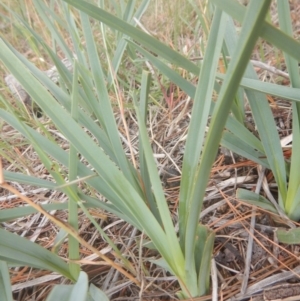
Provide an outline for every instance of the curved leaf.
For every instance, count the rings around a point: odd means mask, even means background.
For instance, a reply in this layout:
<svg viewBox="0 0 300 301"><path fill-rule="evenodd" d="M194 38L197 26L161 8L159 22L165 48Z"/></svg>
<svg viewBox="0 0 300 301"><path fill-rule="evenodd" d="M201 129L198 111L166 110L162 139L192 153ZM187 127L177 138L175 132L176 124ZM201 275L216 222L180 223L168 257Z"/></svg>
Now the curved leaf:
<svg viewBox="0 0 300 301"><path fill-rule="evenodd" d="M40 246L24 238L4 230L0 228L0 260L6 261L8 263L13 266L29 266L52 271L57 272L74 281L74 279L71 275L69 271L69 267L67 263L62 260L61 258Z"/></svg>
<svg viewBox="0 0 300 301"><path fill-rule="evenodd" d="M9 272L7 264L5 261L0 260L0 300L3 301L13 301L12 295L12 291L11 286Z"/></svg>

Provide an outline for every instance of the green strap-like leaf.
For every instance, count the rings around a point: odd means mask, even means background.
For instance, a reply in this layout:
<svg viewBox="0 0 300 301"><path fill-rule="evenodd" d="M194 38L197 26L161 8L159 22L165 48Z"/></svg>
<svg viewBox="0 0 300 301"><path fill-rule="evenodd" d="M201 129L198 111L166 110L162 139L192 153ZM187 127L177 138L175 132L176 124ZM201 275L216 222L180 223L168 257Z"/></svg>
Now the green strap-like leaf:
<svg viewBox="0 0 300 301"><path fill-rule="evenodd" d="M246 93L252 112L255 123L256 124L268 163L274 174L275 179L278 184L281 197L279 199L281 208L283 208L282 200L286 198L287 189L286 178L286 170L281 146L279 137L273 115L265 94L251 90L246 89ZM228 30L226 33L225 40L230 56L234 55L237 44L237 33L233 21L228 23ZM245 72L245 77L254 79L258 79L256 73L253 67L249 64Z"/></svg>
<svg viewBox="0 0 300 301"><path fill-rule="evenodd" d="M146 161L145 159L144 148L141 137L139 137L139 150L140 172L142 179L145 192L145 195L151 211L162 226L162 221L156 203L155 198L152 191L152 186ZM143 72L142 76L141 87L140 99L139 108L141 116L142 122L146 124L148 104L148 97L151 81L151 74L147 72Z"/></svg>
<svg viewBox="0 0 300 301"><path fill-rule="evenodd" d="M0 300L3 301L13 301L12 294L11 284L10 281L9 270L6 262L1 260L0 261Z"/></svg>
<svg viewBox="0 0 300 301"><path fill-rule="evenodd" d="M166 243L167 239L166 234L157 221L147 206L139 193L134 188L134 187L115 164L110 159L91 137L83 130L81 126L72 119L68 111L62 108L60 104L56 101L40 82L35 78L21 61L1 39L0 42L0 58L10 71L42 109L46 112L56 126L61 132L93 167L95 171L103 180L102 185L99 190L100 193L110 191L114 193L117 198L111 200L118 209L119 206L127 209L128 216L132 216L140 229L144 229L145 233L150 237L160 252L177 273L179 278L183 278L185 273L181 264L183 259L179 253L178 248L174 248L173 252L170 253L169 247ZM173 256L176 252L179 256ZM172 239L172 242L176 240Z"/></svg>
<svg viewBox="0 0 300 301"><path fill-rule="evenodd" d="M261 37L283 51L287 53L299 61L300 61L300 43L291 37L270 24L264 19L260 33ZM246 8L235 0L211 0L211 2L217 5L221 9L228 14L241 23L243 24L246 11Z"/></svg>
<svg viewBox="0 0 300 301"><path fill-rule="evenodd" d="M251 1L247 8L247 13L244 19L244 24L242 27L240 36L235 53L227 71L226 76L220 91L217 102L215 106L206 140L204 146L200 164L198 168L190 196L189 202L189 215L187 221L185 246L186 266L186 270L190 271L194 269L193 264L193 258L195 243L196 232L200 213L207 183L210 175L210 171L218 150L218 146L221 139L226 120L223 116L228 116L232 103L237 91L241 80L248 63L253 48L259 36L261 28L270 4L270 0L261 2L259 1Z"/></svg>
<svg viewBox="0 0 300 301"><path fill-rule="evenodd" d="M300 166L300 158L299 154L300 144L300 103L298 102L296 103L292 103L292 122L293 136L292 151L290 169L289 179L288 190L287 196L285 202L285 210L289 217L294 220L300 220L300 172L299 174ZM290 9L289 8L289 3L286 1L277 1L278 5L278 9L279 23L281 29L285 32L292 37L293 34ZM300 79L299 72L298 61L290 56L286 51L284 55L290 77L291 82L291 86L295 88L300 88Z"/></svg>
<svg viewBox="0 0 300 301"><path fill-rule="evenodd" d="M279 242L281 243L288 244L299 244L300 242L300 228L297 228L288 230L280 228L275 232L275 233Z"/></svg>
<svg viewBox="0 0 300 301"><path fill-rule="evenodd" d="M106 88L105 78L97 51L96 45L91 28L89 18L85 14L81 13L81 20L84 34L86 41L86 45L87 53L92 74L93 80L98 98L98 100L89 98L90 104L96 117L102 122L102 126L111 144L111 148L117 161L118 165L137 191L140 191L140 187L137 181L136 176L126 157L120 140L118 128L115 119L107 89ZM93 91L93 85L88 89Z"/></svg>
<svg viewBox="0 0 300 301"><path fill-rule="evenodd" d="M264 209L274 213L278 213L276 209L272 204L272 203L262 196L251 191L244 189L239 188L236 192L236 197L239 199L244 201L248 203Z"/></svg>
<svg viewBox="0 0 300 301"><path fill-rule="evenodd" d="M234 152L238 154L247 158L251 159L260 164L264 161L263 165L269 168L269 164L266 160L259 158L265 156L263 147L259 139L252 134L247 128L239 123L236 119L229 115L225 127L235 135L235 139L241 141L242 141L248 145L244 148L240 148L239 145L232 145L231 142L233 141L227 141L227 136L224 134L221 144L227 147ZM195 95L195 88L192 83L189 82L183 78L160 60L155 57L145 50L140 47L134 43L130 43L133 45L155 66L173 82L177 85L184 91L193 99ZM215 105L212 101L210 111L210 115L213 111ZM298 97L298 91L294 91L291 97ZM255 89L255 83L251 84L247 81L250 88ZM273 90L275 85L272 85L272 87L268 87L268 91ZM258 155L257 151L257 150L264 154L263 155ZM217 76L224 79L224 77ZM254 81L258 83L260 81ZM255 156L256 153L258 156ZM299 98L300 101L300 95Z"/></svg>
<svg viewBox="0 0 300 301"><path fill-rule="evenodd" d="M95 285L91 284L89 290L88 294L90 298L91 299L86 301L99 301L97 300L105 301L109 301L109 299L105 293L97 287Z"/></svg>
<svg viewBox="0 0 300 301"><path fill-rule="evenodd" d="M191 210L190 195L192 191L192 187L195 183L195 177L204 141L207 124L212 101L212 96L214 87L216 71L223 42L227 19L227 15L223 14L219 9L216 9L213 21L208 40L208 42L201 70L197 87L195 93L195 97L191 120L189 127L184 156L183 160L182 175L180 190L179 217L181 246L184 247L187 223L188 216ZM223 115L225 121L228 115ZM192 274L191 266L189 269L191 274ZM206 173L211 173L208 169Z"/></svg>
<svg viewBox="0 0 300 301"><path fill-rule="evenodd" d="M29 266L52 271L57 272L74 281L74 279L70 273L69 270L68 264L64 262L61 258L40 246L24 238L4 230L0 228L0 260L5 261L14 266Z"/></svg>
<svg viewBox="0 0 300 301"><path fill-rule="evenodd" d="M110 27L130 37L140 43L146 48L153 51L173 64L181 67L189 71L198 74L198 68L191 62L175 51L171 49L166 45L160 42L154 38L146 34L140 30L118 18L100 8L85 1L79 0L62 0L68 3L95 19L100 21L104 23Z"/></svg>

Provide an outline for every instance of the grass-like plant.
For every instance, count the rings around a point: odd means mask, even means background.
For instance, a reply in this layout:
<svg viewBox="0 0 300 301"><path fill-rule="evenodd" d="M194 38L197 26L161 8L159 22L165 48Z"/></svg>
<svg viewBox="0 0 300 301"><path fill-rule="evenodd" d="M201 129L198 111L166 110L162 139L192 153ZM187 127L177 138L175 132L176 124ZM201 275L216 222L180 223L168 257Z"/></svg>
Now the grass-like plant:
<svg viewBox="0 0 300 301"><path fill-rule="evenodd" d="M214 232L199 222L199 217L211 168L217 154L220 143L237 153L273 170L280 192L279 205L291 218L296 219L298 210L299 180L295 167L291 167L289 190L287 190L286 167L272 114L264 94L269 93L293 100L295 147L299 144L297 115L299 97L295 90L259 82L249 60L257 39L261 37L283 50L288 56L300 60L299 43L264 20L271 1L251 1L247 8L232 0L210 0L213 16L202 65L198 66L154 38L135 27L134 17L139 19L150 1L142 1L135 13L133 3L129 1L122 14L117 17L107 12L101 0L99 6L80 0L51 1L49 7L46 2L35 0L34 4L52 37L53 45L47 45L27 23L20 19L24 28L52 59L60 75L59 86L54 83L42 72L21 55L6 40L0 39L0 58L3 63L68 141L71 147L66 152L48 136L44 136L21 120L2 96L5 109L0 109L1 118L18 130L34 148L55 182L42 181L31 176L4 171L5 180L62 190L69 198L69 223L63 223L46 212L54 208L63 209L65 205L48 205L43 207L32 204L28 198L22 198L35 207L26 209L27 214L39 210L60 227L69 237L69 259L74 260L79 259L79 243L84 245L112 265L138 285L140 280L135 279L135 269L106 237L123 263L122 269L78 236L77 210L79 206L104 237L104 233L86 208L93 207L101 208L113 213L145 233L163 259L154 261L176 276L182 290L177 295L182 298L201 296L210 292L210 262L214 241ZM111 91L115 92L124 128L127 133L123 102L118 93L119 89L116 75L126 48L133 58L136 51L140 53L172 81L195 100L184 153L179 205L179 236L176 232L157 170L145 124L151 76L145 72L141 74L139 99L133 100L139 128L139 167L127 158L121 143L110 96ZM57 271L73 281L79 279L87 293L87 279L74 261L68 266L57 256L6 231L1 229L0 255L2 276L0 285L8 286L6 261L13 266L23 264ZM260 136L260 141L243 124L244 93L246 93ZM104 196L109 202L100 201L85 194L75 184L84 180L87 185ZM194 86L169 67L167 63L199 76L198 85ZM101 32L106 56L105 65L98 55L94 25ZM0 220L5 221L25 214L24 209L17 208L0 212ZM111 29L116 32L115 51L111 60L106 42ZM56 45L73 64L73 73L66 69L56 54ZM217 74L218 63L221 55L230 58L226 75ZM72 41L73 49L69 49L55 22L60 22ZM30 257L20 262L19 257L26 244L30 244ZM64 13L65 20L58 19L53 4L60 5ZM241 31L237 36L232 17L241 23ZM269 201L252 202L273 209ZM298 87L297 74L291 73L294 87ZM278 8L285 17L287 2ZM58 287L54 295L63 294L64 287ZM61 166L68 171L67 181L61 171ZM3 181L2 187L18 193ZM218 96L216 102L212 102L214 89ZM85 161L87 165L78 160L78 153ZM210 117L209 131L204 133ZM12 239L19 242L13 245L8 244ZM297 157L291 159L298 166ZM293 60L288 67L293 70ZM249 194L242 198L249 199Z"/></svg>
<svg viewBox="0 0 300 301"><path fill-rule="evenodd" d="M242 199L247 200L254 204L278 213L282 216L286 216L291 219L297 221L300 219L300 208L299 204L300 182L299 171L300 163L297 151L299 148L299 121L299 101L298 97L293 99L289 97L294 90L296 94L300 86L300 80L297 60L299 60L299 55L295 55L294 50L300 51L300 47L299 43L295 43L292 51L282 46L284 40L288 43L292 43L292 26L288 1L277 1L279 21L280 28L282 29L281 36L277 42L278 47L283 50L287 69L290 76L291 86L296 89L282 87L274 85L274 89L267 91L258 86L254 87L256 90L272 94L283 98L292 100L292 125L293 133L292 154L290 163L286 162L283 153L282 148L271 109L266 100L266 95L258 92L246 90L247 96L262 144L268 163L267 167L271 169L278 186L278 205L272 198L269 200L245 190L239 190L236 195ZM246 78L258 80L254 70L249 67L245 74ZM228 45L232 44L233 34L228 40ZM276 29L272 28L273 32ZM267 39L269 37L263 36Z"/></svg>

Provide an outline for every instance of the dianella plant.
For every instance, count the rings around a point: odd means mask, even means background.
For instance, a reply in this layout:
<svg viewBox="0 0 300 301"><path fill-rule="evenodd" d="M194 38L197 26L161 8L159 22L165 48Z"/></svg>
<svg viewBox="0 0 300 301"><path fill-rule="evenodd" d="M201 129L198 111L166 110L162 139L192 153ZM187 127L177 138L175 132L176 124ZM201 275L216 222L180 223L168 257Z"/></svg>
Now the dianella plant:
<svg viewBox="0 0 300 301"><path fill-rule="evenodd" d="M112 265L111 261L83 240L77 233L78 225L77 211L79 206L111 246L124 265L118 270L135 283L141 286L133 265L123 257L89 213L88 208L94 207L109 211L145 233L161 256L155 263L163 267L177 278L181 289L177 297L188 298L208 294L210 290L210 263L214 241L214 232L200 223L199 217L212 165L216 157L220 143L234 152L248 158L273 171L279 190L278 208L292 219L299 219L299 157L293 152L288 185L287 180L287 169L274 120L265 95L272 94L293 101L293 128L294 132L293 149L299 147L299 90L263 83L258 80L250 61L251 54L260 36L285 52L293 88L299 88L298 64L294 61L300 58L299 43L292 38L288 14L288 1L278 0L278 10L281 30L273 26L266 20L271 0L251 1L246 7L233 0L209 0L206 4L211 13L212 19L203 60L199 66L136 27L136 20L140 20L150 1L129 1L115 16L107 12L103 0L96 5L93 1L71 0L42 1L34 0L34 4L52 38L52 45L48 45L23 19L13 12L23 32L29 35L49 56L59 72L59 86L25 58L4 39L0 39L0 59L7 69L17 80L35 103L69 142L69 150L62 149L49 135L42 135L40 131L29 126L15 114L3 96L2 103L6 105L0 112L1 118L20 132L35 149L41 161L53 177L54 182L38 179L32 176L4 171L3 188L11 189L5 181L14 181L63 191L69 198L69 204L53 204L44 206L26 207L26 215L38 210L58 225L69 238L69 260L79 259L79 243L84 245ZM127 157L121 143L110 93L115 90L118 109L123 117L124 105L118 94L117 73L126 51L149 62L194 100L190 124L184 153L178 214L179 218L179 234L175 229L158 173L147 131L146 125L149 91L151 80L149 73L145 71L139 74L140 90L133 102L139 129L139 162ZM84 292L92 294L86 285L87 280L74 260L68 266L56 255L20 238L18 244L9 244L13 234L1 229L0 258L3 263L4 286L8 285L6 261L11 266L23 264L56 271L74 281L82 281L85 285ZM260 140L244 126L244 104L245 94L248 100L260 135ZM239 197L272 210L277 210L268 200L240 190ZM51 209L66 209L70 210L68 223L63 223L48 213ZM77 185L80 180L106 198L107 202L85 194ZM24 215L25 210L17 208L1 212L0 220L5 221ZM172 66L182 69L199 77L196 87L173 70ZM100 58L94 29L103 36L106 59ZM111 59L104 39L112 33L116 33L114 53ZM24 244L30 244L36 258L29 258L21 262L19 254L29 249ZM58 57L58 48L72 64L72 71L68 70ZM227 61L228 65L225 75L217 73L220 57ZM73 45L71 51L56 24L62 25ZM56 13L55 7L62 8L65 19L60 19ZM69 172L66 178L61 172L61 166ZM234 20L240 24L239 34L235 28ZM58 287L55 292L56 299L60 292ZM80 154L85 163L78 160ZM125 117L123 125L126 133Z"/></svg>
<svg viewBox="0 0 300 301"><path fill-rule="evenodd" d="M279 24L281 31L271 26L265 22L268 29L262 31L263 33L262 37L271 42L283 51L284 56L291 83L291 88L261 83L254 85L253 90L245 90L251 109L253 116L261 141L262 150L265 154L267 161L264 166L272 170L273 174L278 186L278 200L274 201L272 197L268 200L265 198L243 190L237 191L237 196L259 206L279 214L284 217L297 221L300 219L299 195L300 191L300 179L298 170L300 166L299 156L296 154L299 147L299 98L295 97L299 88L299 75L298 62L300 57L294 50L300 51L300 44L291 38L293 34L289 6L288 1L277 1ZM266 100L266 93L280 97L291 101L293 138L292 139L292 153L290 162L286 162L283 153L281 143L270 107ZM244 76L243 80L258 81L252 66L248 66ZM278 32L278 41L275 43L274 39L265 34L269 32ZM226 45L229 50L236 37L233 35L227 39ZM294 43L294 48L292 51L283 45L285 43Z"/></svg>

